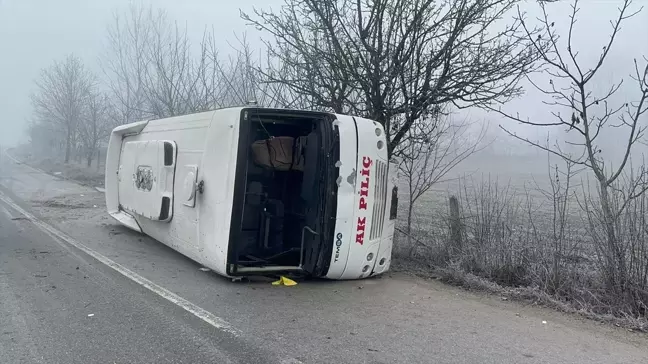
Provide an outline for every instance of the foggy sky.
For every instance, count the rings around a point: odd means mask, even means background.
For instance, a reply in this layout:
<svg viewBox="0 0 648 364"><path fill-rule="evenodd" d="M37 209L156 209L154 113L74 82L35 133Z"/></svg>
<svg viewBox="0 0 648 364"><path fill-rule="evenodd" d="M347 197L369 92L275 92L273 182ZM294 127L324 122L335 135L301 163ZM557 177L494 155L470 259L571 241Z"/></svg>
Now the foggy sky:
<svg viewBox="0 0 648 364"><path fill-rule="evenodd" d="M126 0L0 0L0 128L0 142L3 146L16 144L27 139L24 131L31 117L31 109L29 95L34 89L34 80L38 77L40 70L72 53L80 57L89 68L101 76L98 57L105 50L106 38L106 28L111 21L114 11L124 11L130 2ZM197 0L176 1L172 0L140 1L145 4L152 4L167 11L171 19L186 25L191 41L199 43L205 27L213 28L222 37L218 40L222 55L229 51L228 42L234 42L234 34L247 31L248 39L253 46L260 47L259 34L239 19L239 8L249 12L253 7L278 8L282 0L239 0L233 3L221 1ZM644 10L640 15L626 22L614 46L607 64L597 80L602 92L612 80L624 78L628 87L631 83L628 75L632 70L634 57L648 56L648 8ZM606 43L610 28L609 21L615 15L619 0L581 0L581 11L574 38L580 49L579 58L595 63L602 46ZM527 95L505 106L506 111L517 111L533 119L546 120L550 117L547 107L540 103L541 95L531 90ZM525 127L519 127L491 113L487 114L479 110L461 112L474 120L488 120L493 126L502 123L527 136L540 137L547 132ZM560 31L566 28L561 24L568 21L569 0L563 4L552 5L550 9ZM538 15L537 6L531 1L528 7L531 16ZM623 88L621 97L633 99L631 89ZM648 4L648 0L635 0L635 9Z"/></svg>

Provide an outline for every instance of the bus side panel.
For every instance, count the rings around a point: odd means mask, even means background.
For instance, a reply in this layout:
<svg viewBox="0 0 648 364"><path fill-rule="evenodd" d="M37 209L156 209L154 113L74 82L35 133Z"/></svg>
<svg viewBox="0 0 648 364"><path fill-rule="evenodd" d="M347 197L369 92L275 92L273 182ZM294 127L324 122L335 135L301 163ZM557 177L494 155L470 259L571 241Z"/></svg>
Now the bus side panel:
<svg viewBox="0 0 648 364"><path fill-rule="evenodd" d="M134 214L136 220L144 233L163 243L184 255L205 265L213 265L203 260L199 253L198 214L196 208L185 205L179 195L182 195L182 183L186 178L187 166L200 166L202 159L207 133L213 112L209 112L165 119L150 121L140 134L128 136L123 139L123 144L133 141L171 140L175 142L177 154L176 159L176 173L173 185L173 216L169 222L152 220L142 216ZM129 162L124 160L121 164Z"/></svg>

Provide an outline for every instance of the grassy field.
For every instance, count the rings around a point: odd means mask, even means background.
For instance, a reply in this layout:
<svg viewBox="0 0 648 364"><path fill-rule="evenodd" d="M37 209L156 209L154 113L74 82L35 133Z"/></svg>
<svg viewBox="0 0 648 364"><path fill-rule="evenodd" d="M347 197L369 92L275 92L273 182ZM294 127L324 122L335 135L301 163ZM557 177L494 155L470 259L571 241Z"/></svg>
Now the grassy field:
<svg viewBox="0 0 648 364"><path fill-rule="evenodd" d="M531 199L533 204L538 206L540 212L550 213L551 207L547 205L548 200L543 191L551 191L550 172L547 159L540 157L517 157L497 155L485 155L472 157L456 168L441 182L434 186L416 202L415 215L416 223L423 226L439 224L439 219L447 216L449 196L458 196L464 203L468 199L474 198L483 188L490 188L499 192L497 198L505 198L512 204L524 205ZM406 185L403 180L399 190L399 218L403 224L407 209L408 191Z"/></svg>

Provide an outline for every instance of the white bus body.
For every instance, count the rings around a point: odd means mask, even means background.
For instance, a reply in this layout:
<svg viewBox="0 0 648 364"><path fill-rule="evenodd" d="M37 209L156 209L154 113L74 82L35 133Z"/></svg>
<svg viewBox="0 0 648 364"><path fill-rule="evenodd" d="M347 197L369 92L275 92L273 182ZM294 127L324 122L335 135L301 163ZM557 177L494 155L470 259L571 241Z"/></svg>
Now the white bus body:
<svg viewBox="0 0 648 364"><path fill-rule="evenodd" d="M108 213L123 225L148 235L218 273L228 277L278 274L290 272L329 279L359 279L383 273L390 267L396 210L395 166L389 164L384 130L379 123L363 118L328 113L251 107L239 107L129 124L115 128L112 132L107 153L105 189ZM280 158L292 154L289 164Z"/></svg>

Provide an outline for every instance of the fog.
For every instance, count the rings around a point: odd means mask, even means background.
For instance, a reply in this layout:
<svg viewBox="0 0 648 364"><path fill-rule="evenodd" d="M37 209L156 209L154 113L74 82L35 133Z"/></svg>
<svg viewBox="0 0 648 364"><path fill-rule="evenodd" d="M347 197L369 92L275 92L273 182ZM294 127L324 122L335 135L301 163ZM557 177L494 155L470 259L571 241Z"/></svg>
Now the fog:
<svg viewBox="0 0 648 364"><path fill-rule="evenodd" d="M14 145L26 140L25 129L32 117L30 94L34 89L34 80L38 77L40 70L72 53L78 56L95 74L102 75L99 59L106 47L106 29L116 12L124 12L131 2L124 0L94 1L76 0L46 1L42 0L1 0L0 5L0 92L0 125L3 129L0 138L1 145ZM250 11L254 7L277 8L282 4L281 0L264 1L246 0L229 3L200 0L174 1L141 1L167 11L170 18L186 28L192 42L199 43L206 28L213 28L219 36L217 44L221 53L226 56L235 40L235 35L246 32L252 46L261 49L260 34L254 29L247 26L239 16L239 10ZM624 79L625 83L613 101L621 102L636 97L634 86L628 76L633 70L633 59L648 54L648 10L644 10L640 15L626 21L604 67L593 83L595 91L605 92L611 83ZM573 43L578 45L579 59L594 65L610 33L609 22L615 14L619 1L609 0L582 1ZM489 136L498 136L496 146L512 153L537 155L537 151L516 142L498 130L499 123L525 137L545 139L549 130L518 125L495 114L476 109L460 110L458 115L480 123L489 123ZM551 120L550 108L540 102L547 97L528 86L525 95L503 106L504 110L541 122ZM570 2L564 1L549 7L553 19L560 34L566 34ZM523 11L527 11L531 20L540 13L535 1L524 4ZM601 142L606 150L614 150L616 135L604 135ZM532 78L540 84L546 84L546 76L533 74ZM563 129L556 128L550 138L560 138ZM648 1L637 0L633 8L637 10Z"/></svg>
<svg viewBox="0 0 648 364"><path fill-rule="evenodd" d="M355 5L335 9L344 14L329 17L334 4L356 4L353 0L0 0L0 177L1 190L11 190L11 196L0 191L3 238L17 272L0 288L0 312L6 290L16 317L42 317L42 310L28 303L52 296L49 307L63 307L35 330L19 322L13 349L21 333L58 332L79 318L74 295L96 297L107 291L102 287L93 296L96 280L85 280L80 292L63 272L91 274L86 262L67 261L43 240L44 235L27 235L32 224L67 243L50 242L58 250L73 244L140 283L152 279L168 287L152 291L181 292L206 308L229 315L244 311L205 297L204 287L182 265L193 264L156 250L159 246L108 222L107 212L206 266L200 269L247 274L257 268L266 273L324 274L340 258L340 277L366 277L392 266L496 294L495 299L522 298L628 329L648 332L648 9L623 21L602 68L598 68L621 5L630 1L629 15L648 7L648 0L580 0L576 24L570 35L571 0L519 0L519 6L500 18L499 11L517 0L396 0L360 1ZM299 114L299 128L292 121L270 134L263 115L248 120L259 132L237 140L239 149L277 135L294 144L289 172L231 155L213 156L236 129L224 133L198 116L187 118L176 148L168 148L166 130L158 134L126 135L123 143L105 143L116 125L152 118L164 118L221 107L245 104L255 98L261 106L323 109L346 113L349 109L383 124L368 138L357 139L366 145L335 159L335 141L323 117L308 123ZM387 356L385 361L423 362L440 353L421 335L419 347L408 351L419 356L401 356L409 338L397 342L389 335L365 348L360 334L332 355L321 347L321 330L310 338L301 331L269 346L304 352L305 361L346 362L344 354L370 351L367 357L354 355L352 363ZM434 302L420 298L440 298L441 306L449 306L442 293L413 293L409 276L405 285L395 276L369 284L362 294L390 298L370 307L372 317L364 332L383 325L386 317L398 333L422 325ZM247 333L295 332L282 326L282 320L249 320L244 313L231 322L255 324L240 331L246 344L240 350L228 323L185 347L202 347L212 355L231 352L202 345L220 330L232 352L248 353L249 344L268 342ZM546 32L560 34L556 46L574 79L528 70L550 42ZM543 362L574 361L564 356L554 343L533 343L539 351L523 355ZM253 27L240 18L255 7L277 10L288 2L300 15L272 13ZM341 323L338 310L298 317L320 319L313 324L330 334L327 325ZM167 342L151 334L131 343L146 356ZM318 288L304 281L307 296L274 302L279 311L283 305L303 306ZM529 343L500 337L515 356L499 356L514 362ZM337 194L333 165L339 169L338 186L357 189L359 204L349 204L349 192ZM583 341L573 356L589 361L597 344ZM637 107L645 114L618 128L619 116ZM520 80L524 94L500 105L492 101L517 92L510 80ZM517 323L546 326L545 317L522 315ZM343 142L368 129L341 126ZM562 106L534 87L562 91ZM640 140L628 144L628 130L639 125ZM157 133L166 123L148 123L142 133ZM596 125L611 110L617 110L599 134ZM402 160L395 169L381 160L390 154ZM519 33L517 13L524 13L527 35ZM463 350L479 357L498 340L482 345L482 350ZM474 319L468 331L467 349L475 342ZM23 345L36 358L48 348ZM527 327L498 330L535 336ZM452 332L452 359L462 330ZM635 59L644 87L632 79ZM357 320L341 328L346 332L358 331ZM538 1L547 2L547 27ZM307 241L299 232L310 231L320 237ZM277 41L257 28L285 35ZM415 310L394 310L401 300ZM90 305L99 320L107 310ZM81 353L100 357L90 344ZM37 264L32 251L49 254ZM114 321L115 334L130 324ZM153 146L165 155L153 163ZM544 352L560 352L559 360L542 356ZM58 292L44 295L43 281ZM208 228L225 219L233 226ZM236 198L224 182L235 181ZM267 160L272 160L272 143L267 143ZM392 287L406 287L395 294L383 290ZM219 247L219 233L231 238ZM592 68L598 70L594 78L584 81ZM185 355L183 350L167 349L166 353ZM366 168L354 168L353 161L362 161ZM244 304L265 298L244 297ZM295 350L290 342L307 340ZM573 102L574 94L586 94L580 101ZM53 271L30 277L42 268ZM571 37L572 52L568 54L567 40Z"/></svg>
<svg viewBox="0 0 648 364"><path fill-rule="evenodd" d="M86 65L96 73L102 75L99 59L106 46L106 30L113 19L114 13L126 11L131 1L123 0L92 1L82 0L0 0L0 93L0 104L3 111L0 117L0 125L4 129L0 137L0 143L12 146L25 140L25 128L31 118L30 93L34 88L34 80L38 77L40 70L49 66L53 61L62 59L72 52L82 59ZM281 5L281 0L264 1L242 0L232 3L227 3L204 0L175 1L170 0L136 2L146 5L150 4L169 13L170 18L182 25L186 23L187 31L192 41L199 44L206 26L222 36L217 42L222 54L229 52L235 35L248 30L245 24L239 17L239 9L252 10L253 6Z"/></svg>

